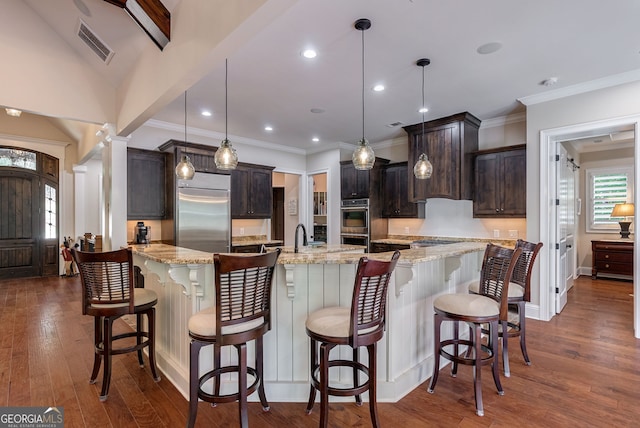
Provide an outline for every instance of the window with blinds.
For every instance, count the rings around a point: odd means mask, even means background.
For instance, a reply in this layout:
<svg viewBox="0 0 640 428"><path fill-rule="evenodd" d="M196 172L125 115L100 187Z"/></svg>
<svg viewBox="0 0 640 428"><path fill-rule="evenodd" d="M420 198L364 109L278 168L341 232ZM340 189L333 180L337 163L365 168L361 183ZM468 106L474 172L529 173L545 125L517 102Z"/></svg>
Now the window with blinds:
<svg viewBox="0 0 640 428"><path fill-rule="evenodd" d="M619 231L619 227L618 222L625 219L621 218L611 217L611 213L615 205L633 200L633 171L632 167L623 167L621 168L604 168L587 170L587 174L589 183L589 210L590 218L587 224L587 232L600 232L610 230L613 232Z"/></svg>

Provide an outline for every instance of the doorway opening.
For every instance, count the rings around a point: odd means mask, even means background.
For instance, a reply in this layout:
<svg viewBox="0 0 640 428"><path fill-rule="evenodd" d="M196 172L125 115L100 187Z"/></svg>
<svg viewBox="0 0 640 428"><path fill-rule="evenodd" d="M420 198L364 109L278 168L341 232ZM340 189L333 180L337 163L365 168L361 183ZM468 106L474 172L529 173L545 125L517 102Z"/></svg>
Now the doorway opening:
<svg viewBox="0 0 640 428"><path fill-rule="evenodd" d="M640 115L569 126L541 131L540 142L540 209L539 216L540 236L541 240L551 243L547 248L540 261L540 296L539 319L549 321L556 313L556 306L558 282L559 253L556 249L558 208L555 199L560 181L555 171L557 149L563 141L573 140L598 135L603 135L627 131L634 131L633 139L635 147L634 166L636 178L640 169L640 150L639 137ZM636 337L640 337L640 325L638 313L640 297L637 289L638 285L640 252L636 251L634 255L634 328ZM636 203L640 198L639 186L635 186L633 198ZM636 236L634 234L634 245L638 245Z"/></svg>

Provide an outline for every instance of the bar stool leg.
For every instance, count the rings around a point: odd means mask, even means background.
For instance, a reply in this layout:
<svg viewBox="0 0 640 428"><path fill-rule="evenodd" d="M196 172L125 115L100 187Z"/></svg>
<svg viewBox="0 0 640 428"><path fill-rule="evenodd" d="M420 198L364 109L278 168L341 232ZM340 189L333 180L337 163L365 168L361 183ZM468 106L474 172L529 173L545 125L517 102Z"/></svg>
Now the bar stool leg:
<svg viewBox="0 0 640 428"><path fill-rule="evenodd" d="M140 367L144 367L144 363L142 349L140 346L144 338L142 334L143 332L143 320L142 313L136 313L136 343L139 348L137 352L138 360Z"/></svg>
<svg viewBox="0 0 640 428"><path fill-rule="evenodd" d="M502 347L503 353L502 351L503 365L504 373L505 377L510 377L510 371L508 351L509 334L508 331L508 321L500 321L500 327L502 331ZM496 357L497 360L497 354Z"/></svg>
<svg viewBox="0 0 640 428"><path fill-rule="evenodd" d="M474 326L474 337L473 337L475 356L475 361L473 367L473 373L475 397L476 409L477 416L484 416L481 383L481 379L482 351L481 344L482 336L482 325L476 323Z"/></svg>
<svg viewBox="0 0 640 428"><path fill-rule="evenodd" d="M320 399L321 403L320 422L320 427L325 428L328 426L329 394L328 396L329 376L329 370L328 358L331 347L324 343L320 344L320 366L319 370L320 382Z"/></svg>
<svg viewBox="0 0 640 428"><path fill-rule="evenodd" d="M359 361L359 355L358 348L356 348L352 350L352 356L354 364L353 370L354 388L358 386L359 385L360 371L356 366ZM362 406L362 399L360 394L355 395L356 405L358 406Z"/></svg>
<svg viewBox="0 0 640 428"><path fill-rule="evenodd" d="M310 359L311 377L313 378L315 370L318 364L317 347L317 343L312 337L310 340L310 346L311 352ZM311 381L310 390L308 404L306 409L306 413L309 414L311 413L315 402L316 393L316 389Z"/></svg>
<svg viewBox="0 0 640 428"><path fill-rule="evenodd" d="M494 380L499 395L504 395L504 391L501 385L499 374L498 351L498 343L499 339L498 332L498 321L490 323L489 328L490 328L489 337L489 345L491 349L493 354L492 369Z"/></svg>
<svg viewBox="0 0 640 428"><path fill-rule="evenodd" d="M453 355L458 356L459 354L459 321L453 321L453 328L454 348ZM454 360L451 365L451 376L455 378L457 376L458 362Z"/></svg>
<svg viewBox="0 0 640 428"><path fill-rule="evenodd" d="M195 424L198 408L199 377L199 354L203 344L193 339L190 341L190 355L189 404L189 417L187 423L187 428L193 428Z"/></svg>
<svg viewBox="0 0 640 428"><path fill-rule="evenodd" d="M99 372L103 357L102 350L103 337L102 330L103 330L102 323L102 317L95 316L94 319L94 363L92 372L89 383L91 384L95 384L97 376Z"/></svg>
<svg viewBox="0 0 640 428"><path fill-rule="evenodd" d="M368 378L369 394L369 401L370 413L373 427L378 428L380 427L377 411L377 383L376 378L377 356L376 341L372 344L367 346L368 354L369 380Z"/></svg>
<svg viewBox="0 0 640 428"><path fill-rule="evenodd" d="M519 318L519 323L520 345L525 362L528 365L532 365L528 355L526 347L526 341L525 334L526 330L525 325L526 320L525 311L526 301L522 301L517 303L518 312Z"/></svg>
<svg viewBox="0 0 640 428"><path fill-rule="evenodd" d="M270 406L267 400L264 387L263 368L263 337L261 336L256 339L256 361L255 363L256 371L258 375L260 384L259 383L258 391L259 397L264 411L266 412L270 410Z"/></svg>
<svg viewBox="0 0 640 428"><path fill-rule="evenodd" d="M112 364L111 352L112 346L112 331L113 319L110 317L104 317L103 319L102 348L104 360L103 383L100 397L99 398L103 403L107 398L110 385Z"/></svg>
<svg viewBox="0 0 640 428"><path fill-rule="evenodd" d="M148 348L149 356L149 363L153 378L157 382L161 380L160 374L159 376L156 363L155 350L155 306L147 312L147 319L149 327L148 330L149 350Z"/></svg>
<svg viewBox="0 0 640 428"><path fill-rule="evenodd" d="M434 342L436 346L434 357L434 367L433 372L429 386L427 390L429 393L433 393L438 379L439 371L441 347L440 336L441 325L443 318L440 314L434 314Z"/></svg>
<svg viewBox="0 0 640 428"><path fill-rule="evenodd" d="M239 414L240 424L242 428L248 428L247 399L247 357L246 342L235 346L238 352L238 368L239 408Z"/></svg>

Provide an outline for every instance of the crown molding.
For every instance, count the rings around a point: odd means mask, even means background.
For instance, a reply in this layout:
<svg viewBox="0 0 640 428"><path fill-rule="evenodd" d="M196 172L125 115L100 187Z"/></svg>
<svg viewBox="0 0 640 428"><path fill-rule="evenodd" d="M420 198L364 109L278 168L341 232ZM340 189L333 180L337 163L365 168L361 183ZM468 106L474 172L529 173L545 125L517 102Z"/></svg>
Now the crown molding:
<svg viewBox="0 0 640 428"><path fill-rule="evenodd" d="M591 81L573 85L542 93L518 98L518 101L527 106L550 101L584 93L615 86L640 80L640 69L609 76Z"/></svg>
<svg viewBox="0 0 640 428"><path fill-rule="evenodd" d="M522 112L520 113L484 120L481 122L480 129L483 129L495 127L502 127L506 125L523 122L526 121L526 112Z"/></svg>

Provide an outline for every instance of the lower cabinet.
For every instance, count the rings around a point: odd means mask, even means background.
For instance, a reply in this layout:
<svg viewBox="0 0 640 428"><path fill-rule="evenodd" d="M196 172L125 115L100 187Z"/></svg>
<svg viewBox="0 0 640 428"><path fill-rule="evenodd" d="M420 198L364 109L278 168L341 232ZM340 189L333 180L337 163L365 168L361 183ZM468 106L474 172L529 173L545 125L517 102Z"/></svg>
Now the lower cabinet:
<svg viewBox="0 0 640 428"><path fill-rule="evenodd" d="M519 145L484 151L476 152L475 163L475 181L473 203L473 216L478 218L495 217L503 217L513 218L526 217L526 145Z"/></svg>
<svg viewBox="0 0 640 428"><path fill-rule="evenodd" d="M592 279L597 279L598 274L606 276L609 274L631 276L633 275L633 260L634 242L630 240L596 240L592 241Z"/></svg>
<svg viewBox="0 0 640 428"><path fill-rule="evenodd" d="M388 252L398 250L410 249L410 244L399 244L379 243L371 242L370 245L370 252L373 253Z"/></svg>

